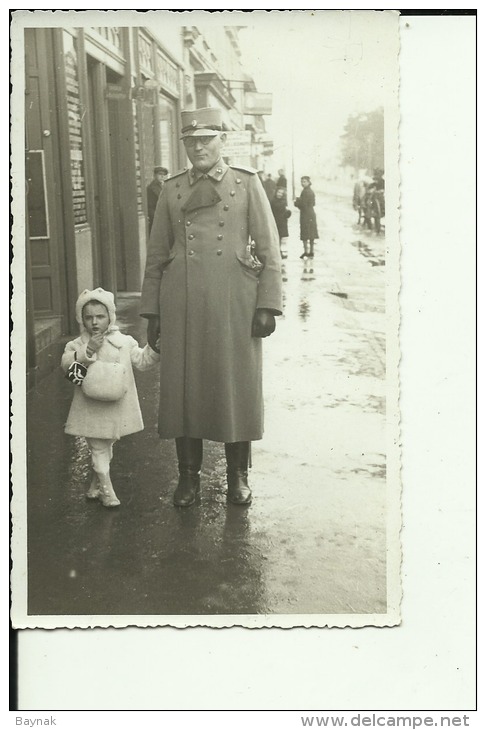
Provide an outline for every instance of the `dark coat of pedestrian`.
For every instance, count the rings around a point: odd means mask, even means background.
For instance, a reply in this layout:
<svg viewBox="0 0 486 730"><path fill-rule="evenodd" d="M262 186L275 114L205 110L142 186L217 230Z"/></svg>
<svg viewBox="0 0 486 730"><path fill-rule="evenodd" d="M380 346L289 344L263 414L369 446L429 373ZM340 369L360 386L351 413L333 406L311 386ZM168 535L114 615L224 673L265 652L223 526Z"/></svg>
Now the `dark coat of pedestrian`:
<svg viewBox="0 0 486 730"><path fill-rule="evenodd" d="M263 186L269 201L272 201L275 195L277 187L276 182L272 179L271 174L268 174L266 178L263 182Z"/></svg>
<svg viewBox="0 0 486 730"><path fill-rule="evenodd" d="M278 234L269 203L254 170L225 165L221 155L225 137L221 127L221 111L213 108L182 113L183 140L193 168L167 179L158 203L148 247L146 268L141 301L141 315L149 319L147 340L155 342L160 330L161 352L159 434L164 439L176 439L180 476L173 502L181 507L192 504L198 491L203 439L224 442L228 469L228 500L240 504L248 504L252 497L247 482L249 442L263 438L262 339L272 333L275 327L274 316L282 312L280 258Z"/></svg>
<svg viewBox="0 0 486 730"><path fill-rule="evenodd" d="M285 196L285 190L282 188L278 188L275 196L271 202L271 206L277 227L280 239L288 237L289 234L288 229L288 219L291 215L291 211L287 207Z"/></svg>
<svg viewBox="0 0 486 730"><path fill-rule="evenodd" d="M149 233L151 229L158 200L163 187L165 177L168 175L168 169L161 167L155 167L153 180L149 184L146 189L147 197L147 213L148 217Z"/></svg>
<svg viewBox="0 0 486 730"><path fill-rule="evenodd" d="M277 187L278 188L282 188L287 189L287 180L285 176L283 168L278 171L279 175L279 176L276 183Z"/></svg>
<svg viewBox="0 0 486 730"><path fill-rule="evenodd" d="M288 231L288 219L291 215L291 211L287 209L286 190L283 188L277 188L274 199L270 203L277 227L279 238L280 251L282 259L286 259L288 255L287 249Z"/></svg>
<svg viewBox="0 0 486 730"><path fill-rule="evenodd" d="M304 251L301 258L311 257L312 259L314 255L314 241L319 237L318 234L315 210L315 195L311 187L311 179L307 176L301 177L301 184L303 189L300 196L294 202L295 206L300 209L300 238L304 245Z"/></svg>

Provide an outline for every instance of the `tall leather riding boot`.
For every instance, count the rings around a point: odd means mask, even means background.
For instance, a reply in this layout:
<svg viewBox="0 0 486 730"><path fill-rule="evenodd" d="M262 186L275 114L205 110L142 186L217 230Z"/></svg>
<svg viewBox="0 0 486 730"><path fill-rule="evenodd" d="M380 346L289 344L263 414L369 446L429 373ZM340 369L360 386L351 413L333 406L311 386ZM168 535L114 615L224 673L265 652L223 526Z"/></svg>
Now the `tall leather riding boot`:
<svg viewBox="0 0 486 730"><path fill-rule="evenodd" d="M202 440L186 437L176 438L176 448L178 460L179 472L179 478L178 485L173 496L173 501L174 505L184 507L190 506L194 503L196 495L200 487L200 472L202 461Z"/></svg>
<svg viewBox="0 0 486 730"><path fill-rule="evenodd" d="M227 465L227 481L228 487L227 500L232 503L242 505L250 504L252 498L252 494L248 484L248 469L250 442L235 442L233 443L225 443L225 449Z"/></svg>

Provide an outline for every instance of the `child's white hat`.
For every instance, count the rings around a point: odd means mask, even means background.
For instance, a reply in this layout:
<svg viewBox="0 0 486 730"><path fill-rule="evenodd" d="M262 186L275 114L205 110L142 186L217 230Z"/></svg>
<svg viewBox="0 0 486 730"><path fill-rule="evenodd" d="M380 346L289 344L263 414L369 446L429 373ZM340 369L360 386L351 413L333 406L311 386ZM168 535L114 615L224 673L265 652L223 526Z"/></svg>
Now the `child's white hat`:
<svg viewBox="0 0 486 730"><path fill-rule="evenodd" d="M89 302L94 300L99 302L105 306L108 312L111 327L115 326L116 320L116 314L114 296L112 292L107 291L100 287L93 290L86 289L80 294L76 303L76 319L79 324L83 328L82 312L85 305Z"/></svg>

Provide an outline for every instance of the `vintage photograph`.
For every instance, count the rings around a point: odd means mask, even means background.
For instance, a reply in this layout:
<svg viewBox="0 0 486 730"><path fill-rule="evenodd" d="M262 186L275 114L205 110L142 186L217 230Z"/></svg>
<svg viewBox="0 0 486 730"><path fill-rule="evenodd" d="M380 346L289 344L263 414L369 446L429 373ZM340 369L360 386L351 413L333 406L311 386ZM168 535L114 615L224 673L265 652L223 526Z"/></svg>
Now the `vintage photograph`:
<svg viewBox="0 0 486 730"><path fill-rule="evenodd" d="M389 10L281 11L18 11L12 13L13 334L12 339L12 621L15 628L162 626L325 627L399 626L401 601L399 351L400 236L398 12Z"/></svg>

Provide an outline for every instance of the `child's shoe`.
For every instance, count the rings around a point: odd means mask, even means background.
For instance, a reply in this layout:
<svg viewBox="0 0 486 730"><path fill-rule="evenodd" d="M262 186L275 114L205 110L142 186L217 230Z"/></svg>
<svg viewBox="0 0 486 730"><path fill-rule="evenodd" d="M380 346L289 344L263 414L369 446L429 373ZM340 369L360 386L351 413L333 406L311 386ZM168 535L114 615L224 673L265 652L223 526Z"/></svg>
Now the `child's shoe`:
<svg viewBox="0 0 486 730"><path fill-rule="evenodd" d="M103 506L108 507L116 507L120 505L120 501L117 497L110 480L109 479L103 481L100 486L99 495L99 499Z"/></svg>
<svg viewBox="0 0 486 730"><path fill-rule="evenodd" d="M99 498L100 494L100 489L97 476L94 474L90 486L86 494L86 498L91 500Z"/></svg>

